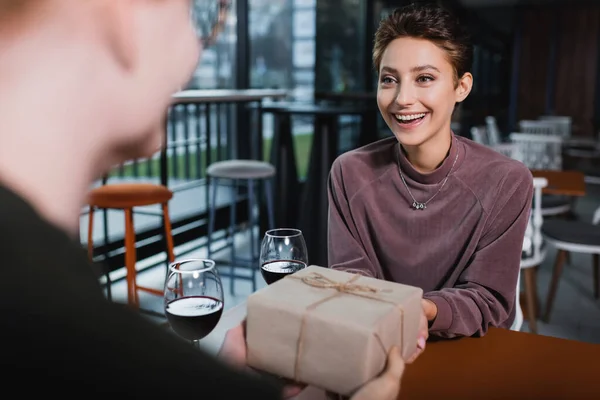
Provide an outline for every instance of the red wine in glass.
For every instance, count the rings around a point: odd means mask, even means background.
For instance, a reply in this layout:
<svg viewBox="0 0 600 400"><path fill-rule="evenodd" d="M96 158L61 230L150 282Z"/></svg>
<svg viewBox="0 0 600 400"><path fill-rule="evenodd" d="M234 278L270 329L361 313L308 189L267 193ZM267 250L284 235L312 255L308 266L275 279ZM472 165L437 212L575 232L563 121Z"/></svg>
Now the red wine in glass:
<svg viewBox="0 0 600 400"><path fill-rule="evenodd" d="M308 259L306 245L301 231L297 229L285 228L271 229L266 232L261 244L260 261L260 270L264 280L269 285L279 280L304 268L308 265Z"/></svg>
<svg viewBox="0 0 600 400"><path fill-rule="evenodd" d="M178 298L169 302L165 308L165 314L173 330L180 336L189 340L200 340L209 334L217 325L221 317L223 310L223 302L217 299L206 296L191 296Z"/></svg>
<svg viewBox="0 0 600 400"><path fill-rule="evenodd" d="M165 283L164 296L164 313L172 330L179 336L190 341L196 347L200 347L200 340L207 336L218 324L224 309L224 299L221 280L214 260L206 259L189 259L172 263L169 268L170 272Z"/></svg>
<svg viewBox="0 0 600 400"><path fill-rule="evenodd" d="M276 260L263 263L261 267L261 273L266 283L269 285L283 278L288 275L292 274L306 267L306 264L300 261L294 260Z"/></svg>

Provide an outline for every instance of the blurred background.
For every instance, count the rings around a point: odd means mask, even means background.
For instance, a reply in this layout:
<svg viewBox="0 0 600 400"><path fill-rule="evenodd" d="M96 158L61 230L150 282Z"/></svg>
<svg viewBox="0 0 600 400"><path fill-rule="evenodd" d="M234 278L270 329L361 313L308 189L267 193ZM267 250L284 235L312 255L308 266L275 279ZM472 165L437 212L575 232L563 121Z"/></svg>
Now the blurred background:
<svg viewBox="0 0 600 400"><path fill-rule="evenodd" d="M209 241L227 289L226 309L244 300L249 294L265 285L259 273L258 250L260 240L269 225L269 209L274 213L274 226L302 229L308 246L309 264L326 265L327 176L332 160L341 153L390 135L375 107L376 75L371 63L373 36L380 19L407 0L232 0L224 28L214 45L208 47L186 89L175 95L165 122L165 148L149 159L132 160L117 167L96 186L119 182L147 182L164 184L175 194L168 207L176 258L206 256ZM455 133L489 146L527 164L533 171L579 172L575 175L551 175L554 180L543 192L542 223L532 221L528 235L538 239L546 221L556 217L585 225L573 225L570 236L557 239L572 246L561 273L553 273L561 249L544 234L544 250L524 251L524 268L536 273L523 272L521 303L534 299L537 304L521 304L526 318L521 330L600 343L600 303L597 299L598 259L600 236L594 215L600 203L600 148L598 144L600 125L600 1L450 0L438 2L458 12L473 33L475 56L472 69L475 85L468 99L456 109L452 126ZM127 301L123 211L103 210L94 214L90 231L89 207L81 215L81 242L93 239L93 258L109 266L98 273L114 301ZM166 265L164 223L160 206L141 206L134 211L136 269L139 281L162 289ZM208 168L215 163L234 160L260 160L274 167L272 194L267 193L260 178L252 191L237 177L217 187L213 196ZM162 298L140 293L141 308L160 320ZM558 281L551 319L541 317L554 275ZM232 248L248 260L240 263L230 257ZM213 229L208 229L211 212L215 212Z"/></svg>

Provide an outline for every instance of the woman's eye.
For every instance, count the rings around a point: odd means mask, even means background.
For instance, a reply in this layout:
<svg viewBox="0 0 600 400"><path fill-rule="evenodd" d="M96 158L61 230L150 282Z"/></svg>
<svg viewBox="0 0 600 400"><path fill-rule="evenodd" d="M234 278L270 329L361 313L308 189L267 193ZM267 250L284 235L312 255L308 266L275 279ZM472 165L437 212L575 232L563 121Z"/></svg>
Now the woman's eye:
<svg viewBox="0 0 600 400"><path fill-rule="evenodd" d="M434 78L430 76L421 76L417 78L417 81L420 83L426 83L430 82L434 80Z"/></svg>
<svg viewBox="0 0 600 400"><path fill-rule="evenodd" d="M394 82L394 80L390 77L385 77L381 79L381 82L384 84L390 84Z"/></svg>

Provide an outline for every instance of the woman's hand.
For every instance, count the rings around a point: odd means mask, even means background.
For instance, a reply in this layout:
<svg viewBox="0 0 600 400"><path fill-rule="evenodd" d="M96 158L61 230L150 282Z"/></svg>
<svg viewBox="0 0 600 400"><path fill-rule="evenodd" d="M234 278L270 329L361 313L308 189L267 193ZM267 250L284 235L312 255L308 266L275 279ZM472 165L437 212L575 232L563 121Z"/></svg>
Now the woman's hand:
<svg viewBox="0 0 600 400"><path fill-rule="evenodd" d="M230 329L226 334L224 342L217 356L238 368L247 370L248 372L256 374L257 372L249 367L248 367L246 362L247 356L245 321L235 327ZM288 380L284 380L284 400L298 395L305 387L305 385L295 383Z"/></svg>
<svg viewBox="0 0 600 400"><path fill-rule="evenodd" d="M425 349L427 340L429 336L429 321L435 318L437 314L437 308L434 303L429 300L423 299L422 302L422 312L420 321L418 337L417 344L417 348L415 352L406 362L408 364L412 363L422 354Z"/></svg>
<svg viewBox="0 0 600 400"><path fill-rule="evenodd" d="M427 299L422 299L422 305L427 321L433 321L437 316L437 308L436 304L432 301Z"/></svg>

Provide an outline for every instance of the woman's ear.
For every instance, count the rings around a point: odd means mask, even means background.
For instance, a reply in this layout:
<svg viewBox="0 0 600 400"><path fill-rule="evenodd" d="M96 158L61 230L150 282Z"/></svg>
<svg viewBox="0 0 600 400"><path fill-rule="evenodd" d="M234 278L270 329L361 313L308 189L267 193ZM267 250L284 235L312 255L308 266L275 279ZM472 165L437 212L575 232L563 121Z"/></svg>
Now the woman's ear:
<svg viewBox="0 0 600 400"><path fill-rule="evenodd" d="M135 26L134 15L135 0L111 0L109 1L102 1L98 8L96 18L99 24L103 41L105 42L110 53L121 66L127 70L131 70L134 66L138 55L135 43L135 37L134 30Z"/></svg>
<svg viewBox="0 0 600 400"><path fill-rule="evenodd" d="M473 77L471 73L467 72L460 78L459 78L457 86L455 92L456 98L456 102L460 103L460 102L464 101L469 94L472 88L473 82Z"/></svg>

